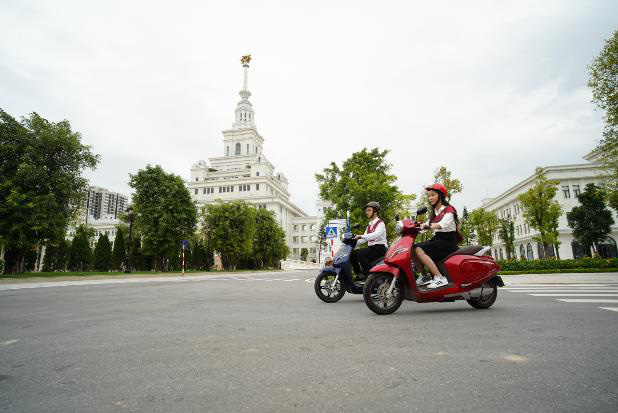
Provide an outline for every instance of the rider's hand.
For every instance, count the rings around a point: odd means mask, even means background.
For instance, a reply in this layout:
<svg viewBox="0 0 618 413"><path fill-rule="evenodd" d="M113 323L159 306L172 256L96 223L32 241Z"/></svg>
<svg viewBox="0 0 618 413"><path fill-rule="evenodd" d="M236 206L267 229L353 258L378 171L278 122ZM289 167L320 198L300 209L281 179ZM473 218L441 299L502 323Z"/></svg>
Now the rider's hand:
<svg viewBox="0 0 618 413"><path fill-rule="evenodd" d="M357 240L361 239L362 237L362 235L356 235L355 238Z"/></svg>
<svg viewBox="0 0 618 413"><path fill-rule="evenodd" d="M424 224L421 224L421 229L427 229L431 226L430 225L426 223L422 223Z"/></svg>

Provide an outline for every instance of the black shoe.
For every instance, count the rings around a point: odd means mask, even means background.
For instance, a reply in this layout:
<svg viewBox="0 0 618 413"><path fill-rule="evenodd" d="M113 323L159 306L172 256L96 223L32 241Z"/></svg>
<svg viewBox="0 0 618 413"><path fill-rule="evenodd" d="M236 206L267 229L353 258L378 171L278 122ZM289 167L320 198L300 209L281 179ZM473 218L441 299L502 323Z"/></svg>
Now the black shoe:
<svg viewBox="0 0 618 413"><path fill-rule="evenodd" d="M356 280L354 281L359 282L365 282L367 277L365 276L367 275L362 274L361 275L357 275Z"/></svg>

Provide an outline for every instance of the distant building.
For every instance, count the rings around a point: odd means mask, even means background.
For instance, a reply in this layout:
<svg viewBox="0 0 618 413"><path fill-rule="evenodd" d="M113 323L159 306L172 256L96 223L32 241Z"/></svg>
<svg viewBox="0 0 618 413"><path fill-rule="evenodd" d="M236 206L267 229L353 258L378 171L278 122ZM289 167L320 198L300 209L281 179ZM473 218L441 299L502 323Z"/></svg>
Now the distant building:
<svg viewBox="0 0 618 413"><path fill-rule="evenodd" d="M86 212L85 215L86 220L94 219L96 220L104 218L107 219L115 219L128 208L128 197L122 194L110 191L104 188L94 186L90 186L85 195L83 203L83 210Z"/></svg>
<svg viewBox="0 0 618 413"><path fill-rule="evenodd" d="M252 94L248 89L248 61L243 62L244 76L243 87L240 93L241 99L235 110L235 121L230 129L223 131L222 156L198 161L192 165L190 179L187 184L192 197L199 207L214 203L218 200L227 201L241 200L273 212L279 225L285 230L286 242L290 250L290 259L299 259L303 248L308 250L307 261L318 260L318 232L323 214L323 209L329 205L319 200L316 205L321 213L315 216L308 215L291 201L288 186L288 181L283 173L275 171L275 167L267 158L263 152L264 138L258 133L255 122L255 115L249 98Z"/></svg>
<svg viewBox="0 0 618 413"><path fill-rule="evenodd" d="M561 259L579 258L590 254L573 236L572 229L568 226L566 214L574 207L580 205L577 196L585 187L589 183L601 185L604 179L602 169L592 153L585 157L588 163L568 165L548 166L544 168L547 178L560 181L555 198L561 205L563 212L559 219L559 225L558 229L560 245L558 253ZM530 260L539 258L542 254L542 246L532 238L539 233L524 223L522 205L518 202L517 197L524 193L534 185L534 173L496 197L484 199L481 206L487 210L496 213L499 218L513 218L515 227L515 250L517 258L524 257ZM618 239L618 219L616 212L611 210L615 221L610 235L599 247L599 254L604 257L617 257L616 239ZM506 258L506 251L503 241L496 234L492 248L492 255L498 259ZM549 253L551 257L556 255L552 245Z"/></svg>

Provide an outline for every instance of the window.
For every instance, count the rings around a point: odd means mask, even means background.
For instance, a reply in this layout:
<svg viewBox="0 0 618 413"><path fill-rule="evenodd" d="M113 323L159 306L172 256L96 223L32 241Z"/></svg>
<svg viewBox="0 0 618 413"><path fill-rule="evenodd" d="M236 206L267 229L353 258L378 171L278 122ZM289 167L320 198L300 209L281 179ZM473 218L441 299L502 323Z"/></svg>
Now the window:
<svg viewBox="0 0 618 413"><path fill-rule="evenodd" d="M573 185L573 196L577 198L580 194L580 186L578 185Z"/></svg>
<svg viewBox="0 0 618 413"><path fill-rule="evenodd" d="M302 231L305 231L306 229L306 225L302 225Z"/></svg>
<svg viewBox="0 0 618 413"><path fill-rule="evenodd" d="M567 185L563 186L562 185L563 194L566 199L570 198L570 193L569 186Z"/></svg>
<svg viewBox="0 0 618 413"><path fill-rule="evenodd" d="M532 247L530 243L528 243L527 246L527 259L529 260L533 260L534 258L533 251Z"/></svg>
<svg viewBox="0 0 618 413"><path fill-rule="evenodd" d="M222 187L219 187L218 190L219 193L222 193Z"/></svg>
<svg viewBox="0 0 618 413"><path fill-rule="evenodd" d="M520 250L520 257L526 258L525 257L525 250L523 244L521 244L520 247L519 252Z"/></svg>
<svg viewBox="0 0 618 413"><path fill-rule="evenodd" d="M203 194L206 194L207 192L207 188L203 188Z"/></svg>
<svg viewBox="0 0 618 413"><path fill-rule="evenodd" d="M297 236L293 236L293 243L298 243L299 237Z"/></svg>
<svg viewBox="0 0 618 413"><path fill-rule="evenodd" d="M226 156L229 156L229 146L227 146L226 149Z"/></svg>
<svg viewBox="0 0 618 413"><path fill-rule="evenodd" d="M249 154L249 144L247 144L246 147L246 153Z"/></svg>
<svg viewBox="0 0 618 413"><path fill-rule="evenodd" d="M195 189L194 192L195 190L195 195L199 194L198 193L198 189L196 187Z"/></svg>
<svg viewBox="0 0 618 413"><path fill-rule="evenodd" d="M298 225L294 225L293 229L295 230L293 231L297 231L298 229Z"/></svg>
<svg viewBox="0 0 618 413"><path fill-rule="evenodd" d="M246 190L249 191L250 191L250 185L246 185Z"/></svg>
<svg viewBox="0 0 618 413"><path fill-rule="evenodd" d="M316 226L315 224L311 224L310 228L311 230L315 230Z"/></svg>
<svg viewBox="0 0 618 413"><path fill-rule="evenodd" d="M198 177L197 178L196 176L195 181L198 181Z"/></svg>
<svg viewBox="0 0 618 413"><path fill-rule="evenodd" d="M236 143L235 148L235 155L237 155L237 156L241 154L241 145L240 143Z"/></svg>
<svg viewBox="0 0 618 413"><path fill-rule="evenodd" d="M304 243L308 242L307 241L307 236L302 236L301 238L301 242Z"/></svg>
<svg viewBox="0 0 618 413"><path fill-rule="evenodd" d="M260 176L260 174L258 170L256 173L256 176Z"/></svg>
<svg viewBox="0 0 618 413"><path fill-rule="evenodd" d="M259 189L259 184L256 184L256 190L259 191L260 187Z"/></svg>

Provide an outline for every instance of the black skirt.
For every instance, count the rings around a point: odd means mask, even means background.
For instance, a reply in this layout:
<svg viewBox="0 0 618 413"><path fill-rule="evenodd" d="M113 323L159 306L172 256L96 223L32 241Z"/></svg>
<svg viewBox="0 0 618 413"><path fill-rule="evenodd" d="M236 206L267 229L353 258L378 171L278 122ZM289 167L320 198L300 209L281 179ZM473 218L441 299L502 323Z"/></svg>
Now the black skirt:
<svg viewBox="0 0 618 413"><path fill-rule="evenodd" d="M436 232L433 238L428 241L415 244L415 247L419 247L436 263L443 260L445 258L450 254L454 252L458 249L456 232Z"/></svg>

